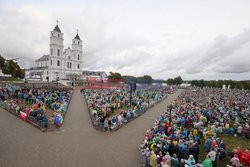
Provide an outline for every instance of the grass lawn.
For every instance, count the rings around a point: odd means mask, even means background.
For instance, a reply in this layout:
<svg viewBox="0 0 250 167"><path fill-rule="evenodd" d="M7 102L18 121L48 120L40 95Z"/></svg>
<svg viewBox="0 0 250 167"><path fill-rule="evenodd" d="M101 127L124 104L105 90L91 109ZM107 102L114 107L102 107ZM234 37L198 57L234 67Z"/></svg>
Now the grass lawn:
<svg viewBox="0 0 250 167"><path fill-rule="evenodd" d="M230 159L230 157L228 155L232 150L238 147L239 147L243 150L250 148L250 140L244 137L235 137L231 135L221 135L220 138L222 141L223 139L226 146L227 157L223 160L218 162L218 167L224 167L229 163ZM201 140L200 152L199 159L204 160L206 156L206 152L204 150L204 139Z"/></svg>
<svg viewBox="0 0 250 167"><path fill-rule="evenodd" d="M126 106L121 105L121 108L117 109L118 108L115 109L113 114L111 114L111 116L120 114L122 112L126 110Z"/></svg>

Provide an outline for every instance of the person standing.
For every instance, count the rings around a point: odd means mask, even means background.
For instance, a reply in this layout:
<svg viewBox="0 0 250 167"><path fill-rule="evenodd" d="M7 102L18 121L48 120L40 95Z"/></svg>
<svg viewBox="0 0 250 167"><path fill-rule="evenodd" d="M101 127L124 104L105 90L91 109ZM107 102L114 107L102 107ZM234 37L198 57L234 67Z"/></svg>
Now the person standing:
<svg viewBox="0 0 250 167"><path fill-rule="evenodd" d="M179 160L176 154L173 154L173 156L171 160L171 165L174 167L178 167L179 165Z"/></svg>
<svg viewBox="0 0 250 167"><path fill-rule="evenodd" d="M207 155L207 157L202 163L203 167L213 167L212 160L211 160L209 155Z"/></svg>
<svg viewBox="0 0 250 167"><path fill-rule="evenodd" d="M240 165L240 161L237 154L234 155L234 156L230 161L232 165L236 167L240 167L241 163Z"/></svg>
<svg viewBox="0 0 250 167"><path fill-rule="evenodd" d="M157 161L157 157L155 153L153 152L155 151L151 151L150 162L150 166L153 167L157 167L158 166Z"/></svg>
<svg viewBox="0 0 250 167"><path fill-rule="evenodd" d="M217 167L217 163L216 159L217 161L216 157L216 153L213 148L212 148L210 152L208 154L210 157L212 161L213 167Z"/></svg>

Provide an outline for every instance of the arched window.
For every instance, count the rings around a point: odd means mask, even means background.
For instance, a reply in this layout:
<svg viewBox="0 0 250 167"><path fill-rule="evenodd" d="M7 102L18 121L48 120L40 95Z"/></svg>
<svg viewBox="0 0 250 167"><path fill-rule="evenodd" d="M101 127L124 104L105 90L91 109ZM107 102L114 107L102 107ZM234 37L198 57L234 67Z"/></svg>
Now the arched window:
<svg viewBox="0 0 250 167"><path fill-rule="evenodd" d="M58 34L59 39L60 38L60 34Z"/></svg>
<svg viewBox="0 0 250 167"><path fill-rule="evenodd" d="M53 55L53 48L51 48L51 55Z"/></svg>
<svg viewBox="0 0 250 167"><path fill-rule="evenodd" d="M78 53L78 60L80 60L80 55Z"/></svg>
<svg viewBox="0 0 250 167"><path fill-rule="evenodd" d="M60 56L60 49L57 50L57 55Z"/></svg>
<svg viewBox="0 0 250 167"><path fill-rule="evenodd" d="M80 69L80 64L78 64L78 69Z"/></svg>
<svg viewBox="0 0 250 167"><path fill-rule="evenodd" d="M60 61L58 60L57 62L57 66L60 66Z"/></svg>

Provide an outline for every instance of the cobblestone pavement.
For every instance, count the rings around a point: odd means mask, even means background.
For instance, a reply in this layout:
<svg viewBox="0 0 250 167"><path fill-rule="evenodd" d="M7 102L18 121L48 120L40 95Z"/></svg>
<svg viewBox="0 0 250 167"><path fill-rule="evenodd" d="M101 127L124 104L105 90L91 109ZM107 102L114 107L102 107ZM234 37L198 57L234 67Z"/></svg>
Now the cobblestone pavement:
<svg viewBox="0 0 250 167"><path fill-rule="evenodd" d="M79 90L75 90L63 125L58 132L46 132L44 133L27 123L26 123L4 110L0 108L0 167L100 167L135 167L140 166L140 144L144 137L145 131L153 126L154 120L163 112L167 105L177 97L181 90L179 90L174 94L170 95L164 100L150 109L140 117L132 121L120 129L112 133L106 132L100 132L94 129L91 122L86 104Z"/></svg>

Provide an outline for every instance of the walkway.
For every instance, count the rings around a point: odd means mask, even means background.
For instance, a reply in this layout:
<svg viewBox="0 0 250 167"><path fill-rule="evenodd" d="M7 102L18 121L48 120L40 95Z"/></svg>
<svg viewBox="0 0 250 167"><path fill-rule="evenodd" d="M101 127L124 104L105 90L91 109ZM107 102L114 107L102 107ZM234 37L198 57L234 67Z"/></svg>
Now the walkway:
<svg viewBox="0 0 250 167"><path fill-rule="evenodd" d="M140 117L129 123L114 133L100 132L94 129L91 122L86 104L79 90L75 90L65 120L63 127L57 132L47 132L43 133L9 113L1 109L0 110L0 167L35 167L43 167L47 166L51 167L97 167L101 166L106 167L133 167L140 166L140 144L143 139L145 131L153 126L154 120L159 116L169 103L177 97L180 92L178 90L175 94L171 95L156 106L150 109Z"/></svg>

